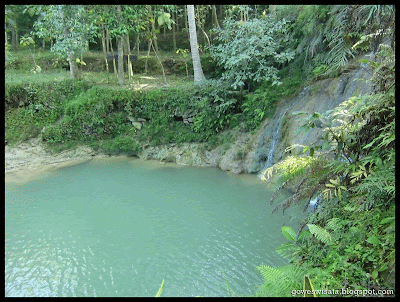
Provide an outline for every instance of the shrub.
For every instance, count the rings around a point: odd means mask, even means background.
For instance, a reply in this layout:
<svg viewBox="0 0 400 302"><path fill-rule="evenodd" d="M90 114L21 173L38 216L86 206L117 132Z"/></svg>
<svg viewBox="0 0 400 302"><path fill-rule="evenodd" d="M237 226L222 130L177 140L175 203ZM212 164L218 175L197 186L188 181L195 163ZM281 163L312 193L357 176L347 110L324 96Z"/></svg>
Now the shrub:
<svg viewBox="0 0 400 302"><path fill-rule="evenodd" d="M142 148L140 144L139 144L131 137L124 135L120 135L115 138L111 140L104 142L101 147L105 152L112 154L122 154L120 153L126 154L130 156L136 155L141 152Z"/></svg>
<svg viewBox="0 0 400 302"><path fill-rule="evenodd" d="M26 102L28 95L26 90L23 85L13 84L5 84L5 109L6 111L10 109L11 108L18 108L19 104L22 103Z"/></svg>
<svg viewBox="0 0 400 302"><path fill-rule="evenodd" d="M288 62L294 58L294 52L289 49L284 50L285 46L289 39L286 25L288 22L284 19L277 21L273 15L267 15L262 19L252 19L244 22L235 20L231 18L224 20L222 29L220 29L217 38L219 44L212 46L210 49L212 55L225 70L221 77L228 81L234 88L239 87L250 81L261 82L265 80L272 80L272 85L279 83L278 70L276 66Z"/></svg>

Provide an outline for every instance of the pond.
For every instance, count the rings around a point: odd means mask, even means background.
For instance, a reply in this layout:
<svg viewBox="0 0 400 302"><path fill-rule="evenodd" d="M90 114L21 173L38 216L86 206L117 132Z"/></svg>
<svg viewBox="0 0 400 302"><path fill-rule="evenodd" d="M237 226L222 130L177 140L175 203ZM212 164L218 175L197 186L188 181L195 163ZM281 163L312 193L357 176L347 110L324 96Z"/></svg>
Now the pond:
<svg viewBox="0 0 400 302"><path fill-rule="evenodd" d="M6 183L5 192L5 296L95 296L118 297L155 296L164 278L165 284L162 296L231 296L227 286L238 295L254 295L258 286L262 284L262 276L255 268L260 265L280 266L288 261L275 252L275 248L286 240L280 232L281 226L294 224L280 213L271 215L272 208L269 204L271 193L256 175L233 175L217 169L181 166L131 158L114 158L110 159L98 159L55 170L30 181L18 183Z"/></svg>

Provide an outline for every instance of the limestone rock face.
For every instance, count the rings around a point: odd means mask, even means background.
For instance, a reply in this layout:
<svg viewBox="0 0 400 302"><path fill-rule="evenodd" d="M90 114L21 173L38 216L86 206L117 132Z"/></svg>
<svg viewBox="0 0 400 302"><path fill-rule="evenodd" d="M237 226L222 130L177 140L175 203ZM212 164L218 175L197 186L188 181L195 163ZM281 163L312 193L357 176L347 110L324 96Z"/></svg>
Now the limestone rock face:
<svg viewBox="0 0 400 302"><path fill-rule="evenodd" d="M96 152L88 146L79 146L73 149L63 151L59 153L55 154L51 151L47 149L45 145L40 138L34 138L15 146L5 146L5 172L13 172L21 170L34 168L43 166L44 165L55 165L72 161L81 160L87 160L96 157L108 157L107 155Z"/></svg>
<svg viewBox="0 0 400 302"><path fill-rule="evenodd" d="M295 144L301 145L320 144L318 138L323 135L323 128L313 128L307 133L297 131L303 122L291 113L301 111L311 114L315 112L323 113L328 110L332 109L353 96L357 96L366 93L371 89L371 85L364 80L371 77L366 69L353 63L346 73L342 73L339 77L320 80L306 87L299 94L281 100L278 105L274 117L265 120L256 133L236 133L237 139L228 146L219 146L210 151L206 150L205 145L197 143L193 144L184 144L180 147L173 145L158 147L150 147L144 150L141 157L146 159L169 160L175 159L176 164L218 167L223 170L235 173L262 173L270 153L272 136L278 124L280 127L275 152L273 152L271 160L273 164L281 160L286 156L291 154L285 152L286 148ZM290 152L295 153L301 152L302 146Z"/></svg>
<svg viewBox="0 0 400 302"><path fill-rule="evenodd" d="M227 130L229 134L234 134L235 140L209 151L204 143L185 143L180 145L172 144L161 146L144 146L139 158L157 160L164 162L174 162L178 164L213 167L217 167L225 171L230 171L234 173L259 173L263 171L270 154L272 140L275 129L279 129L279 134L276 138L276 148L270 159L273 165L289 154L284 152L286 148L296 144L301 145L320 144L319 137L323 135L323 128L313 128L307 133L297 131L303 122L291 114L297 110L311 114L315 112L323 113L335 107L353 96L359 96L371 90L371 84L365 81L371 77L367 69L353 62L347 70L338 77L320 80L306 87L299 93L291 97L282 99L277 105L275 116L265 119L255 134L241 132L234 130ZM43 143L37 138L20 144L16 147L5 146L5 165L6 171L17 170L24 166L36 166L42 164L51 164L76 159L82 159L94 156L107 156L95 152L88 147L81 146L71 150L67 150L55 155L46 149ZM146 120L142 118L134 118L129 116L128 118L137 130L141 129ZM189 111L182 113L175 111L175 116L182 116L182 120L189 123L193 113ZM292 150L291 154L301 152L302 147Z"/></svg>

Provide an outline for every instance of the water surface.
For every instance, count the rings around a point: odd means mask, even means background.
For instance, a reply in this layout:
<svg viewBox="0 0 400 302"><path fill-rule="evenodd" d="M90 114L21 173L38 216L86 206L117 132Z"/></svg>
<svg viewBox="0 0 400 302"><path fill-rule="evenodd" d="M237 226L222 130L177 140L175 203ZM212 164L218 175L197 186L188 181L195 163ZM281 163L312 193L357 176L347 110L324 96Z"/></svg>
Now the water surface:
<svg viewBox="0 0 400 302"><path fill-rule="evenodd" d="M6 184L5 197L5 296L154 296L165 278L163 296L229 296L226 280L237 295L253 295L256 289L262 282L262 277L256 269L260 264L274 266L286 264L286 260L275 252L275 247L287 240L280 234L280 227L288 223L282 215L271 215L272 209L268 203L271 193L256 175L234 175L215 169L164 165L151 161L124 159L100 159L51 171L43 177L24 183Z"/></svg>

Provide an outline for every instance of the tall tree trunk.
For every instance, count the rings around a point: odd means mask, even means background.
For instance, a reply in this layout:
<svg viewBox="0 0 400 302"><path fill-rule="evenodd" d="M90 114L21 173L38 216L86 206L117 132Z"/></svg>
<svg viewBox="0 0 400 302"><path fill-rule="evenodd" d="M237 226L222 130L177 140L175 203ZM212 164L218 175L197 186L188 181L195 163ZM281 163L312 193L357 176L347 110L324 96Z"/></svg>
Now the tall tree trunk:
<svg viewBox="0 0 400 302"><path fill-rule="evenodd" d="M194 75L194 80L195 82L200 81L204 78L203 70L202 70L199 53L198 46L196 29L195 20L194 9L194 5L187 5L188 22L189 26L190 43L193 63Z"/></svg>
<svg viewBox="0 0 400 302"><path fill-rule="evenodd" d="M185 21L184 23L186 31L188 31L188 16L187 9L187 5L184 5L184 21Z"/></svg>
<svg viewBox="0 0 400 302"><path fill-rule="evenodd" d="M140 44L140 40L139 33L137 33L135 45L136 46L137 56L139 59Z"/></svg>
<svg viewBox="0 0 400 302"><path fill-rule="evenodd" d="M155 29L156 21L156 16L152 9L152 6L150 5L148 5L150 14L152 16L151 27L151 33L152 37L151 37L153 45L158 53L158 50L159 52L158 46L156 34L156 27Z"/></svg>
<svg viewBox="0 0 400 302"><path fill-rule="evenodd" d="M113 60L113 67L114 73L118 79L118 74L116 65L115 54L112 46L112 42L110 38L109 43L110 41L109 45Z"/></svg>
<svg viewBox="0 0 400 302"><path fill-rule="evenodd" d="M126 50L127 58L127 68L129 80L133 75L133 73L132 66L130 58L131 52L130 46L129 35L126 35L125 38L126 47L127 51Z"/></svg>
<svg viewBox="0 0 400 302"><path fill-rule="evenodd" d="M109 68L107 58L107 54L106 37L106 33L104 27L102 30L101 42L102 46L102 50L106 66L107 73L108 71L109 73Z"/></svg>
<svg viewBox="0 0 400 302"><path fill-rule="evenodd" d="M124 81L123 55L123 38L122 36L117 38L118 44L117 42L118 54L118 79L120 84L122 85ZM117 14L119 21L121 17L121 5L117 5Z"/></svg>
<svg viewBox="0 0 400 302"><path fill-rule="evenodd" d="M18 44L18 34L17 27L15 26L13 26L11 30L11 45L13 50L18 50L19 45Z"/></svg>
<svg viewBox="0 0 400 302"><path fill-rule="evenodd" d="M173 52L175 55L176 51L176 25L174 25L178 23L176 22L178 21L172 23L172 31L173 47ZM175 18L176 20L178 19L176 18Z"/></svg>
<svg viewBox="0 0 400 302"><path fill-rule="evenodd" d="M77 78L78 76L78 69L76 60L74 55L72 52L68 52L68 59L70 70L70 78L73 79ZM61 19L64 23L64 34L65 38L67 38L69 33L69 29L66 26L64 20L64 15L62 12Z"/></svg>
<svg viewBox="0 0 400 302"><path fill-rule="evenodd" d="M72 54L74 53L68 53L68 58L70 69L70 78L73 79L78 78L79 74L77 63L74 55Z"/></svg>
<svg viewBox="0 0 400 302"><path fill-rule="evenodd" d="M212 14L214 21L215 27L220 28L220 27L217 16L216 7L215 5L212 5Z"/></svg>

